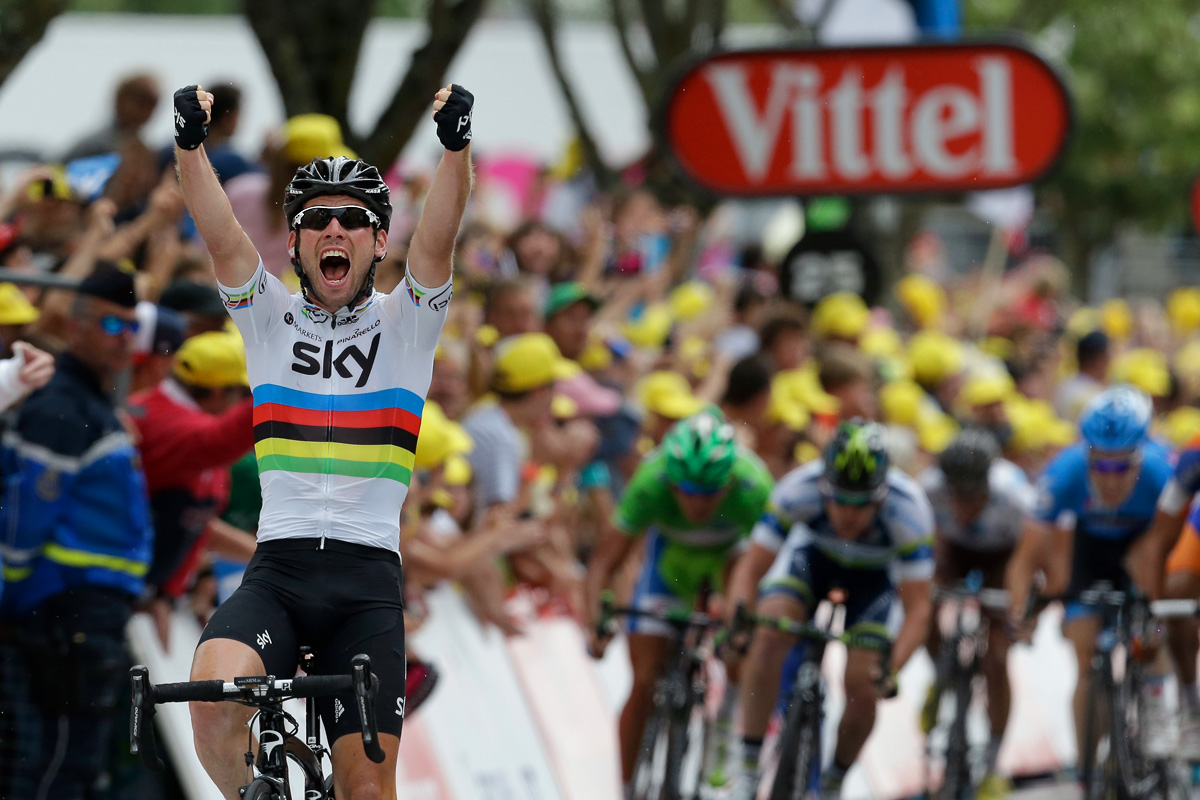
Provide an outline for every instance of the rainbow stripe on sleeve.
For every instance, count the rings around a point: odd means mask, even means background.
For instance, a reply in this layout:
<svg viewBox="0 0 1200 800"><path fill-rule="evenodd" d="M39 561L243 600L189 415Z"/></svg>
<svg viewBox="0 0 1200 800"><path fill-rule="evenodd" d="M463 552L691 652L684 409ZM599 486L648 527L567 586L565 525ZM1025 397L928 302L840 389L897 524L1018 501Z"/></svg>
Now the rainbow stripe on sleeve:
<svg viewBox="0 0 1200 800"><path fill-rule="evenodd" d="M413 392L398 388L352 395L330 395L310 393L270 384L263 384L254 389L254 418L255 448L260 473L272 470L395 480L407 486L411 479L424 400Z"/></svg>

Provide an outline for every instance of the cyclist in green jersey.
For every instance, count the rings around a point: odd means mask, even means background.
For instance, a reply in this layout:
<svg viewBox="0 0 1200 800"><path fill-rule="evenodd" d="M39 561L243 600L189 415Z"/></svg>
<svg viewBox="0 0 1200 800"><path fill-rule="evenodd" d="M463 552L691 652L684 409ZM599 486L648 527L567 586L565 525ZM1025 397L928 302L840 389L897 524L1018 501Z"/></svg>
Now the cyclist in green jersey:
<svg viewBox="0 0 1200 800"><path fill-rule="evenodd" d="M600 596L639 540L645 537L644 561L631 604L643 610L692 609L701 585L706 582L718 595L711 601L717 604L728 572L748 541L749 534L763 511L773 485L769 471L754 453L736 444L733 428L716 409L708 409L678 422L665 436L660 447L648 453L635 472L613 516L614 530L604 537L590 560L585 586L587 606L593 616L589 624L590 650L599 659L608 643L594 632ZM652 709L654 687L670 657L670 628L640 618L628 624L628 644L633 675L632 691L620 717L619 733L623 780L629 786L645 726Z"/></svg>

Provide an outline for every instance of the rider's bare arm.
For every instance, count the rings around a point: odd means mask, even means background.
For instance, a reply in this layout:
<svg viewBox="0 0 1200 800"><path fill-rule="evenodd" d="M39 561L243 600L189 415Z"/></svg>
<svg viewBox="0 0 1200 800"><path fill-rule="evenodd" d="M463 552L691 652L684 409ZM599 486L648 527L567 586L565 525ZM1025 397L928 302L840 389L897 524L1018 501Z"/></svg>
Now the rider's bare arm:
<svg viewBox="0 0 1200 800"><path fill-rule="evenodd" d="M249 281L257 267L259 260L257 250L238 222L202 145L193 150L183 150L176 146L175 153L184 200L213 259L214 272L218 281L225 286L238 287ZM212 95L199 88L197 92L205 112L211 112Z"/></svg>
<svg viewBox="0 0 1200 800"><path fill-rule="evenodd" d="M1187 517L1188 509L1187 505L1176 514L1169 514L1160 507L1156 512L1150 528L1134 542L1126 556L1126 568L1134 582L1153 600L1161 599L1168 556L1178 539Z"/></svg>
<svg viewBox="0 0 1200 800"><path fill-rule="evenodd" d="M1052 532L1045 524L1032 519L1027 519L1014 551L1007 564L1005 576L1005 588L1009 591L1010 619L1014 624L1020 624L1028 612L1026 606L1034 581L1035 575L1043 560L1042 556Z"/></svg>
<svg viewBox="0 0 1200 800"><path fill-rule="evenodd" d="M757 588L760 582L775 560L777 554L757 543L752 543L746 553L737 561L728 584L728 599L725 610L727 618L732 616L740 601L749 611L754 609L757 598Z"/></svg>
<svg viewBox="0 0 1200 800"><path fill-rule="evenodd" d="M902 668L915 651L924 644L928 636L929 627L932 619L931 580L903 580L899 585L899 594L904 613L904 621L893 645L890 669L896 671Z"/></svg>
<svg viewBox="0 0 1200 800"><path fill-rule="evenodd" d="M444 151L427 195L422 214L412 238L408 258L408 269L417 282L428 288L436 288L450 280L454 247L462 217L473 185L474 178L470 153L470 144L460 151ZM438 92L434 105L435 112L441 109L450 94L447 88Z"/></svg>
<svg viewBox="0 0 1200 800"><path fill-rule="evenodd" d="M603 534L589 560L584 581L584 593L585 613L589 627L594 627L594 617L600 606L601 593L612 586L613 575L626 558L640 537L630 536L610 526Z"/></svg>

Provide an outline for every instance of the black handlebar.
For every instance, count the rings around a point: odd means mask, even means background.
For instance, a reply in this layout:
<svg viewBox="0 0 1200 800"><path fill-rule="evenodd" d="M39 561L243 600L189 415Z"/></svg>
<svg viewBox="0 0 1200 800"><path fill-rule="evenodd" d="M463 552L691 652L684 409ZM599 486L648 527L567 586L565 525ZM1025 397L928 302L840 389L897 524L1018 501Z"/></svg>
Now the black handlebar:
<svg viewBox="0 0 1200 800"><path fill-rule="evenodd" d="M132 696L130 723L130 753L142 756L144 762L153 769L161 771L163 764L158 755L153 729L153 721L158 703L239 701L255 705L293 698L324 697L347 691L353 691L360 722L365 753L373 763L381 763L386 756L380 746L374 704L379 679L370 671L370 658L363 653L352 658L350 675L303 675L288 679L276 679L272 676L256 676L236 679L231 683L215 680L151 684L147 667L140 665L131 668Z"/></svg>

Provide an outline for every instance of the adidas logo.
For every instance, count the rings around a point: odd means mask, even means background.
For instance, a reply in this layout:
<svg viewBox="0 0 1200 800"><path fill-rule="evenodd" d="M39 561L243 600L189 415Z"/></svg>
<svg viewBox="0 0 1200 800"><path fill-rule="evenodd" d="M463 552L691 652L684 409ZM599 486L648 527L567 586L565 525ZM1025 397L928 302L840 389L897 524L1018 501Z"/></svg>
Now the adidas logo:
<svg viewBox="0 0 1200 800"><path fill-rule="evenodd" d="M338 699L335 698L334 705L334 722L336 723L340 718L345 711L343 703Z"/></svg>

